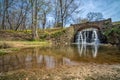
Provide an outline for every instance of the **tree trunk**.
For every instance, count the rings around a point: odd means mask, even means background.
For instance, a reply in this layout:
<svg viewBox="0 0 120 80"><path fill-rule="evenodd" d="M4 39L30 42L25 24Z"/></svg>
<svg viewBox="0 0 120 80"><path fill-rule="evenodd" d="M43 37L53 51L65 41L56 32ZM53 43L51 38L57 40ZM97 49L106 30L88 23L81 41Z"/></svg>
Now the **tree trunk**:
<svg viewBox="0 0 120 80"><path fill-rule="evenodd" d="M6 5L6 0L4 0L4 1L3 5L4 3L3 9L3 14L2 23L2 27L1 27L4 31L5 25L5 17L6 11L5 13L6 9L5 11L6 7L5 3Z"/></svg>
<svg viewBox="0 0 120 80"><path fill-rule="evenodd" d="M39 39L37 29L38 29L37 26L38 26L37 23L37 12L38 14L37 9L37 0L35 0L35 3L33 7L32 14L32 21L33 19L32 24L32 36L33 40L38 40Z"/></svg>
<svg viewBox="0 0 120 80"><path fill-rule="evenodd" d="M44 12L43 15L43 21L42 26L43 24L43 31L45 29L46 21L46 12Z"/></svg>
<svg viewBox="0 0 120 80"><path fill-rule="evenodd" d="M60 0L60 7L61 11L60 9L61 15L60 14L61 17L61 24L63 29L63 5L62 0Z"/></svg>

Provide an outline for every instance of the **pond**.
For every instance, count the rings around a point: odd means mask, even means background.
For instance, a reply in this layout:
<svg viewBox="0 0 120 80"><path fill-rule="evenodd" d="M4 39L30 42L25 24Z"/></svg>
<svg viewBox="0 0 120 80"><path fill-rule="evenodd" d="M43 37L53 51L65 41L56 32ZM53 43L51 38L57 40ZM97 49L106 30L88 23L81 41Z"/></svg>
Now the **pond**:
<svg viewBox="0 0 120 80"><path fill-rule="evenodd" d="M23 49L14 53L12 53L0 56L0 72L5 72L17 70L22 69L26 69L24 70L36 68L39 69L50 69L55 68L59 66L63 66L65 65L69 66L76 65L80 63L89 63L106 64L116 64L120 63L120 51L115 47L111 47L100 45L81 45L74 44L70 46L60 47L39 47L29 48Z"/></svg>

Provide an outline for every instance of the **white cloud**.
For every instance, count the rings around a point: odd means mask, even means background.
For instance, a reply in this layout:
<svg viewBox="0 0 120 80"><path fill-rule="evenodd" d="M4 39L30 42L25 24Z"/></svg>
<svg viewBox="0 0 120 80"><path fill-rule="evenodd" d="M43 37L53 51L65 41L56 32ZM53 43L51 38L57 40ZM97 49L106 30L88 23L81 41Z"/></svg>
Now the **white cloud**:
<svg viewBox="0 0 120 80"><path fill-rule="evenodd" d="M120 0L82 0L84 4L82 8L84 11L84 12L80 14L82 14L81 17L86 17L86 14L89 12L100 12L104 14L102 15L106 18L110 18L110 17L114 20L112 21L120 20L120 16L119 13L120 15L120 10L119 6L120 4Z"/></svg>

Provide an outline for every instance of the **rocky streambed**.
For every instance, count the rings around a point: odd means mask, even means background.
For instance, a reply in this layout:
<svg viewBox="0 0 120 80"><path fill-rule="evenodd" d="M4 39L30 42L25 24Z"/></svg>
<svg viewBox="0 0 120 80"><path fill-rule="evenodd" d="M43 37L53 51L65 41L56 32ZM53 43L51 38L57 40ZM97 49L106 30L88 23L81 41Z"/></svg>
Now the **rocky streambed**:
<svg viewBox="0 0 120 80"><path fill-rule="evenodd" d="M6 72L2 73L1 71L0 76L0 80L120 80L120 64L116 64L112 65L108 64L104 64L88 63L79 63L78 65L70 66L58 66L57 68L51 69L42 69L44 68L40 69L41 68L37 69L37 68L25 70L24 69L20 70Z"/></svg>

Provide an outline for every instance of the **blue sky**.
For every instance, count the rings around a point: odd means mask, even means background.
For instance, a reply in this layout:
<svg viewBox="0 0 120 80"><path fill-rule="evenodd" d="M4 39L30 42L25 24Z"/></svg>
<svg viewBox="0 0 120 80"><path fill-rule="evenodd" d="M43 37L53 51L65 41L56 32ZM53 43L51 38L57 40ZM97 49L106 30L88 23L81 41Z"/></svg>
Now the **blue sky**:
<svg viewBox="0 0 120 80"><path fill-rule="evenodd" d="M119 21L120 21L120 0L76 0L81 2L81 5L79 6L79 10L81 10L83 11L78 14L73 16L76 17L86 18L87 13L92 12L101 12L103 14L103 18L108 19L108 18L112 18L112 22ZM75 24L71 22L72 23L67 23L66 26L69 26L71 24ZM55 20L51 17L47 18L50 20Z"/></svg>
<svg viewBox="0 0 120 80"><path fill-rule="evenodd" d="M81 8L83 11L80 15L82 16L80 17L84 17L83 18L87 16L85 15L89 12L101 12L103 14L104 18L112 18L113 23L115 21L120 21L120 0L82 0L82 3Z"/></svg>

